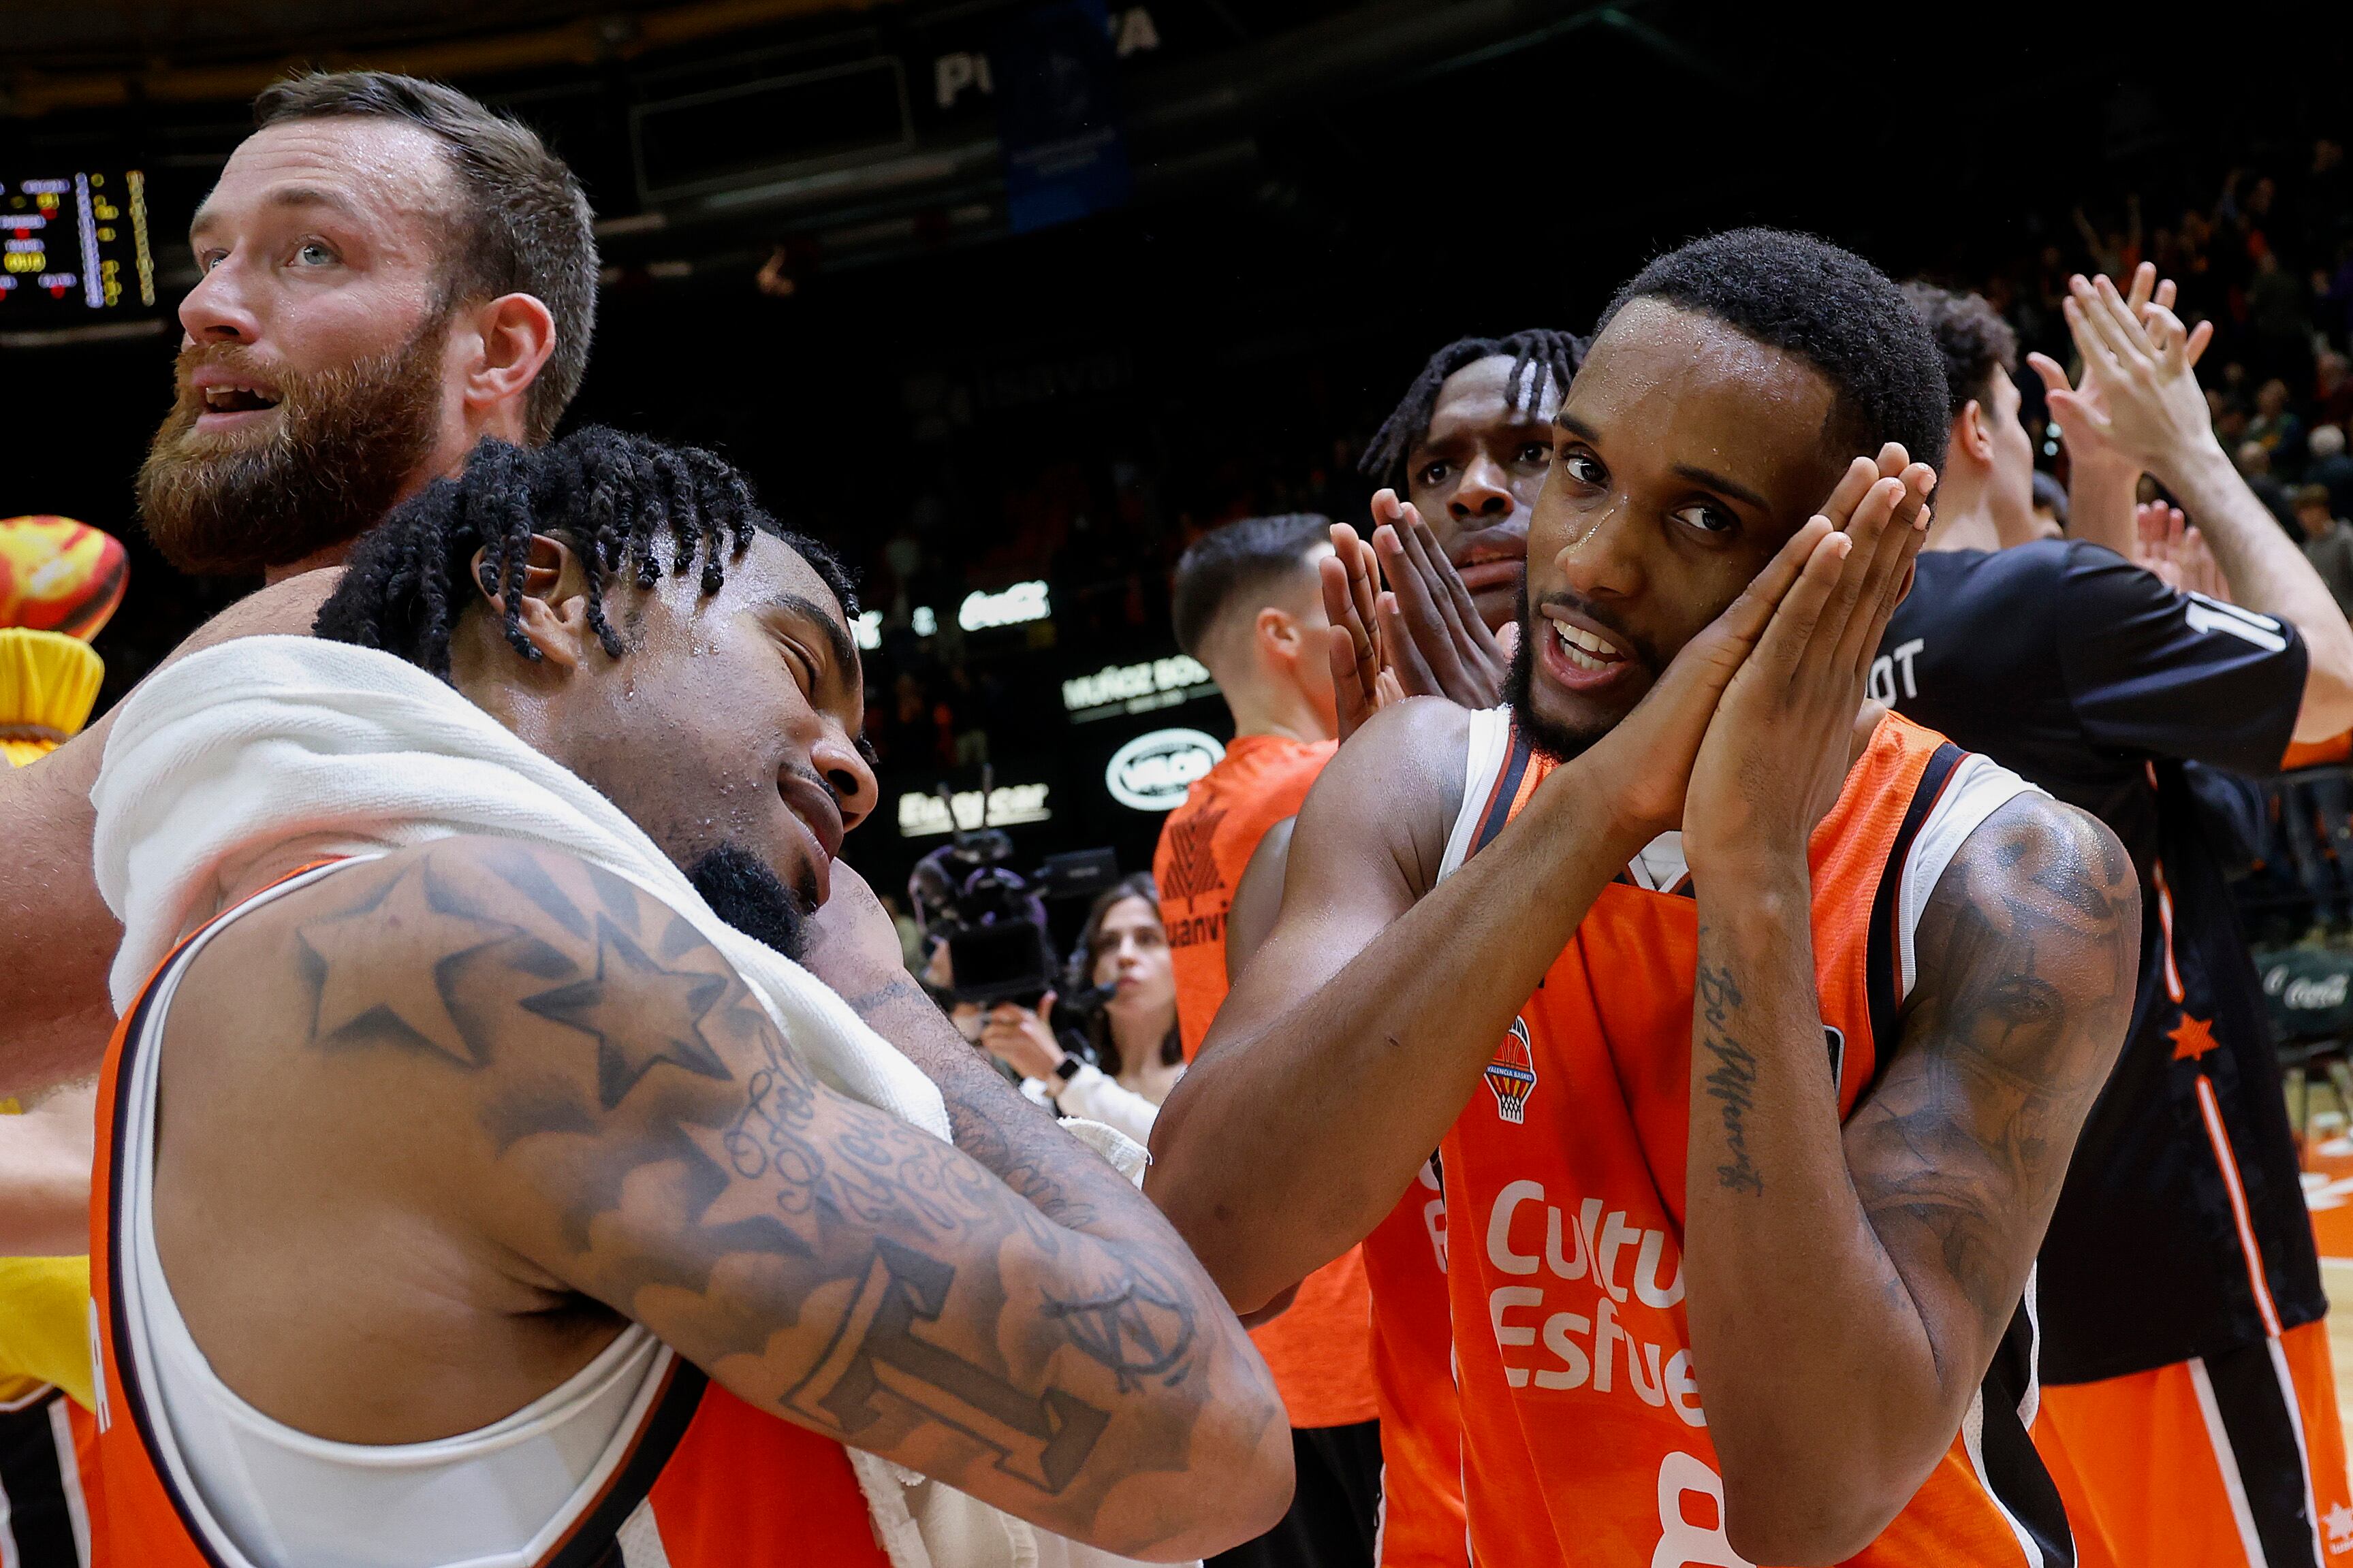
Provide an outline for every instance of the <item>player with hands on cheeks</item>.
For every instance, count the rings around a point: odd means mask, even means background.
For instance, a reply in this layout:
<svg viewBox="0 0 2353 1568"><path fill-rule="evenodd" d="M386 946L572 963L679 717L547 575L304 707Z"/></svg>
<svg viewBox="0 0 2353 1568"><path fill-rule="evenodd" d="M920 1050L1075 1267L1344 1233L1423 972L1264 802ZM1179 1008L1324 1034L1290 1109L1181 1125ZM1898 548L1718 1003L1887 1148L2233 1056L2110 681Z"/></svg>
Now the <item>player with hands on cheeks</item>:
<svg viewBox="0 0 2353 1568"><path fill-rule="evenodd" d="M1834 802L1855 753L1884 710L1862 700L1882 633L1909 584L1911 564L1926 538L1936 472L1891 442L1875 462L1858 457L1802 537L1819 523L1822 531L1757 645L1725 683L1692 768L1690 784L1676 820L1696 882L1728 877L1746 883L1760 873L1770 885L1746 889L1762 900L1806 900L1806 839Z"/></svg>
<svg viewBox="0 0 2353 1568"><path fill-rule="evenodd" d="M1681 1563L1853 1561L1881 1568L2066 1554L2067 1531L2018 1413L2033 1403L2025 1288L2074 1142L2127 1026L2139 903L2115 837L1998 765L1865 700L1873 659L1923 545L1933 466L1951 419L1939 350L1894 284L1859 258L1805 237L1747 229L1696 241L1653 262L1612 301L1556 421L1556 455L1530 521L1523 628L1498 709L1397 701L1340 749L1299 814L1275 919L1155 1125L1148 1188L1236 1306L1245 1310L1360 1239L1373 1283L1377 1361L1402 1418L1460 1480L1472 1553L1489 1568L1535 1568L1570 1557ZM1446 1245L1436 1313L1390 1289L1390 1257L1429 1258L1431 1174L1441 1180Z"/></svg>

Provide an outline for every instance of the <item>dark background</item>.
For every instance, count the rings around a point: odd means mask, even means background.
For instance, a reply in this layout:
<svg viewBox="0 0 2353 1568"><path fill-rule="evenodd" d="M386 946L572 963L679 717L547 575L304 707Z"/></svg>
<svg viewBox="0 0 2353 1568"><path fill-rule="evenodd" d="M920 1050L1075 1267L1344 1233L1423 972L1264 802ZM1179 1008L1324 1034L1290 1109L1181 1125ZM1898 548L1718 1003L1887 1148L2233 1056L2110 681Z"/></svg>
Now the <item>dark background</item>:
<svg viewBox="0 0 2353 1568"><path fill-rule="evenodd" d="M2048 244L2084 265L2071 208L2110 229L2135 192L2152 227L2213 201L2230 169L2275 174L2291 195L2317 135L2342 135L2353 68L2345 7L2236 5L2168 29L2145 12L2001 5L1865 15L1784 6L1166 0L1144 5L1157 40L1114 68L1134 197L1123 207L1032 233L1011 233L987 99L935 104L939 57L984 50L1023 4L737 7L750 21L679 39L663 7L227 5L161 38L136 6L1 23L0 178L98 165L146 167L167 310L194 273L177 234L242 127L243 100L270 71L299 61L427 68L540 124L589 182L608 267L594 354L573 416L712 446L746 468L773 510L844 550L885 612L929 604L946 621L965 592L1044 575L1053 584L1052 624L928 640L895 626L868 664L885 768L884 814L850 842L850 858L887 888L933 840L895 837L897 796L943 780L975 788L983 747L1002 783L1048 783L1053 820L1014 831L1024 855L1111 842L1128 868L1146 864L1159 819L1112 803L1102 764L1120 741L1173 722L1224 733L1215 700L1076 727L1062 713L1061 679L1167 654L1166 574L1182 542L1213 521L1277 509L1362 514L1353 457L1428 353L1452 336L1541 325L1586 330L1612 287L1660 247L1750 220L1804 227L1855 247L1894 272L2032 288ZM135 552L129 599L99 644L116 697L195 622L249 584L179 580L138 541L129 480L168 401L172 333L62 342L0 328L9 411L0 513L62 511L121 535ZM646 105L895 59L909 110L891 147L847 100L807 124L761 110L631 131ZM573 58L515 62L501 38L572 38ZM776 174L778 159L840 175L831 194ZM776 299L754 282L771 257L794 290ZM796 140L788 156L760 146L775 126Z"/></svg>

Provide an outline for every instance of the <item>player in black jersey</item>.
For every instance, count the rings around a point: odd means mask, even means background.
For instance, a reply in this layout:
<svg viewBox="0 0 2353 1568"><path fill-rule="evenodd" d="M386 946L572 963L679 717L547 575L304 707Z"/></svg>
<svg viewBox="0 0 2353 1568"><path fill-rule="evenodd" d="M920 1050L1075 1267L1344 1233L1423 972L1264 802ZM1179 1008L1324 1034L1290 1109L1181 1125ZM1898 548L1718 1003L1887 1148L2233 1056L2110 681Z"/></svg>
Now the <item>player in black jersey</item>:
<svg viewBox="0 0 2353 1568"><path fill-rule="evenodd" d="M2017 417L2014 337L1982 300L1915 289L1915 303L1945 349L1954 416L1935 530L1876 662L1872 694L2104 819L2127 847L2143 882L2144 952L2132 1035L2080 1142L2039 1263L2043 1400L2034 1434L2066 1496L2084 1564L2325 1566L2353 1558L2353 1506L2328 1356L2325 1299L2256 975L2215 854L2200 831L2182 769L2194 762L2257 775L2276 772L2290 741L2318 741L2353 728L2353 633L2319 578L2234 471L2211 432L2182 324L2160 305L2136 310L2106 279L2075 279L2065 310L2085 364L2084 384L2051 399L2071 443L2102 443L2156 476L2198 521L2238 604L2179 592L2105 548L2076 539L2009 544L2031 510L2031 453Z"/></svg>

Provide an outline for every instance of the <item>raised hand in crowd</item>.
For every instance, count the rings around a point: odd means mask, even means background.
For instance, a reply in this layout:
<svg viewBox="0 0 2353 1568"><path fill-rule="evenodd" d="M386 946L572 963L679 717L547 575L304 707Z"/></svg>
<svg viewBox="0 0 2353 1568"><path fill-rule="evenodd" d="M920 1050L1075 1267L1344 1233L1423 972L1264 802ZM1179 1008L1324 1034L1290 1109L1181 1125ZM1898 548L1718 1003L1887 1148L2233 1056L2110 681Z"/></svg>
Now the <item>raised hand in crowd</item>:
<svg viewBox="0 0 2353 1568"><path fill-rule="evenodd" d="M2133 559L2171 586L2223 602L2231 602L2229 585L2198 528L2188 523L2183 511L2161 501L2136 505L2137 541Z"/></svg>
<svg viewBox="0 0 2353 1568"><path fill-rule="evenodd" d="M2308 647L2308 674L2293 740L2305 742L2327 741L2353 729L2353 629L2319 575L2235 469L2212 428L2211 415L2192 367L2190 347L2196 338L2167 307L2153 300L2137 311L2105 276L2091 280L2076 276L2063 309L2084 360L2084 384L2099 399L2052 393L2052 403L2155 477L2194 521L2235 604L2294 625Z"/></svg>
<svg viewBox="0 0 2353 1568"><path fill-rule="evenodd" d="M2108 437L2105 430L2105 409L2097 385L2087 373L2081 384L2072 384L2063 366L2040 353L2029 354L2028 363L2044 384L2048 409L2066 445L2070 462L2069 534L2100 543L2135 559L2137 537L2134 523L2137 480L2145 464ZM2146 321L2151 304L2170 311L2178 294L2174 279L2159 279L2154 265L2145 262L2137 267L2124 299L2135 316ZM2202 321L2189 332L2183 350L2187 363L2194 368L2213 334L2212 323Z"/></svg>

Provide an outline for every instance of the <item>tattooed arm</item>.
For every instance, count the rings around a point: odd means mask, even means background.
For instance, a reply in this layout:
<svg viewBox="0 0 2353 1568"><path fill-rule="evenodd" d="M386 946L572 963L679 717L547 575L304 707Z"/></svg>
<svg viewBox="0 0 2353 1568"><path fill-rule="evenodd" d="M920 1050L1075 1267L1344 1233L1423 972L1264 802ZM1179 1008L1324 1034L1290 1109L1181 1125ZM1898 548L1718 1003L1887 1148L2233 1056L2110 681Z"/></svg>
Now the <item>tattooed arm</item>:
<svg viewBox="0 0 2353 1568"><path fill-rule="evenodd" d="M928 1076L943 1095L955 1144L1057 1223L1080 1230L1176 1249L1188 1265L1192 1257L1158 1211L1132 1185L1112 1178L1103 1159L1062 1131L1052 1115L1018 1094L912 978L904 965L890 918L860 875L839 860L832 868L830 897L812 923L804 964L840 995L865 1022Z"/></svg>
<svg viewBox="0 0 2353 1568"><path fill-rule="evenodd" d="M1132 1555L1184 1560L1231 1545L1271 1524L1290 1495L1289 1433L1263 1363L1183 1246L1106 1164L994 1152L1023 1192L957 1148L822 1087L717 950L659 900L559 851L457 838L324 879L315 895L337 910L295 929L317 992L315 1039L326 1050L405 1049L434 1069L426 1089L478 1131L454 1146L446 1190L486 1243L639 1322L750 1404L929 1475L1065 1536ZM1023 1193L1062 1185L1046 1203Z"/></svg>
<svg viewBox="0 0 2353 1568"><path fill-rule="evenodd" d="M1917 978L1883 1079L1841 1131L1824 1066L1802 861L1778 891L1730 874L1696 881L1702 901L1685 1261L1692 1352L1725 1481L1726 1533L1755 1562L1842 1561L1874 1538L1912 1497L1954 1437L2018 1303L2082 1124L2116 1058L2130 1017L2138 950L2137 882L2115 836L2086 815L2038 797L2019 797L1978 827L1940 879L1916 931Z"/></svg>

